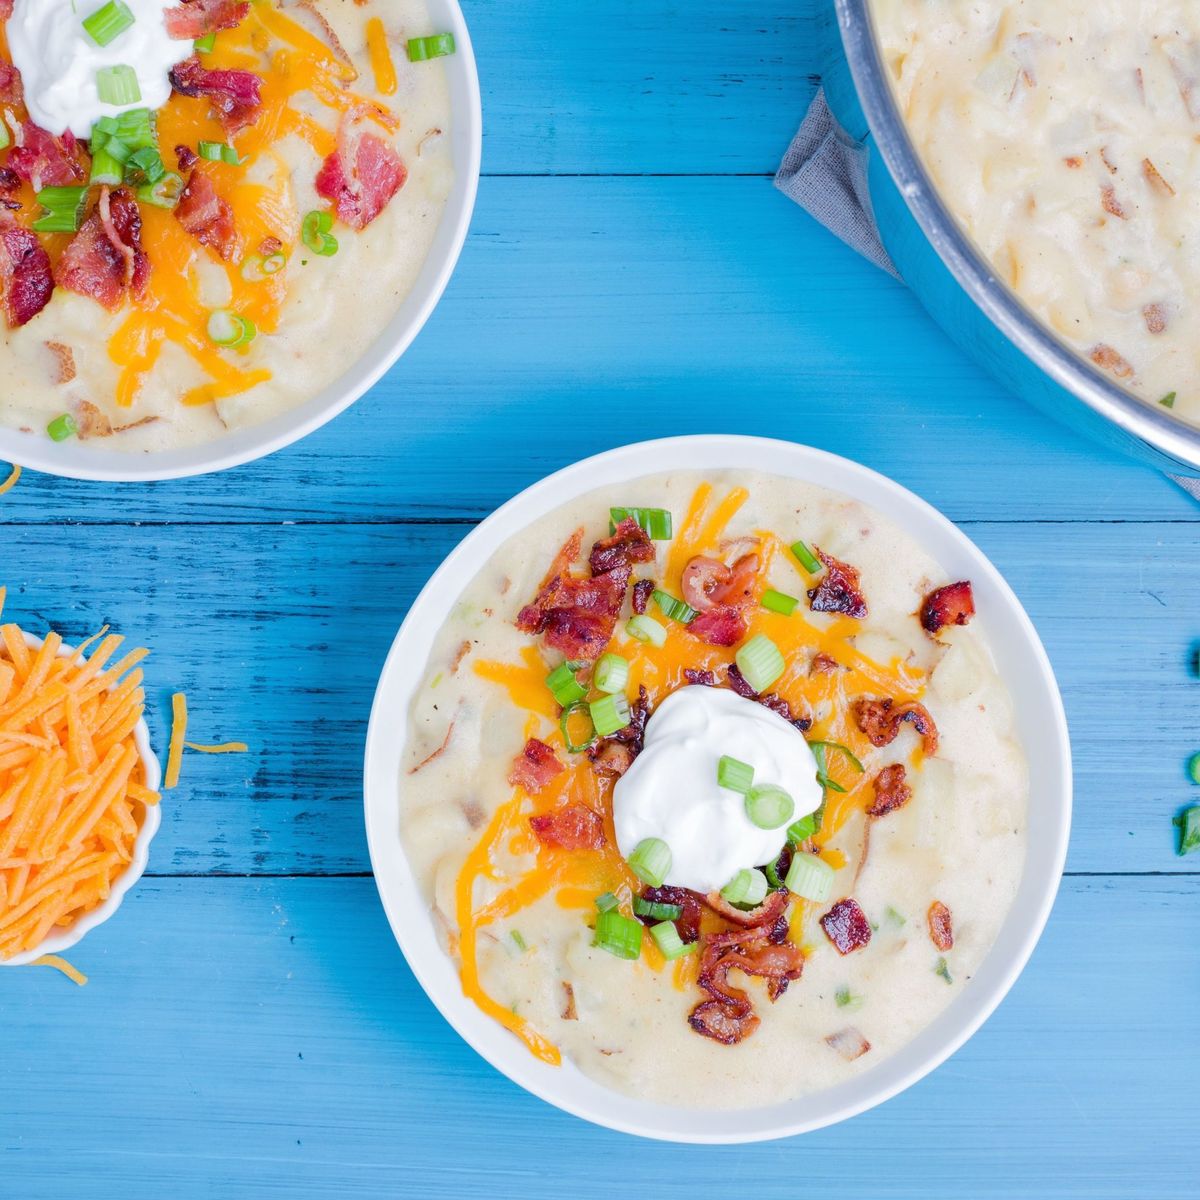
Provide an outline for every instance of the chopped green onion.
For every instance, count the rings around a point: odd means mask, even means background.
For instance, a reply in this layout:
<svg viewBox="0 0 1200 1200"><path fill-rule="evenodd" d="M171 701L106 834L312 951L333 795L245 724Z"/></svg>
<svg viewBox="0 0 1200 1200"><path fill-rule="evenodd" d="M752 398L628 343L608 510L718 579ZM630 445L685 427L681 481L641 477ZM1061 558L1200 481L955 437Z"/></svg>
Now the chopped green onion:
<svg viewBox="0 0 1200 1200"><path fill-rule="evenodd" d="M633 898L633 910L635 915L647 917L660 921L672 921L682 917L683 908L679 905L646 900L639 896Z"/></svg>
<svg viewBox="0 0 1200 1200"><path fill-rule="evenodd" d="M589 708L592 721L596 731L601 736L609 736L628 726L630 722L630 708L624 695L605 695L590 703Z"/></svg>
<svg viewBox="0 0 1200 1200"><path fill-rule="evenodd" d="M62 442L77 434L78 430L75 420L70 414L62 414L51 421L47 427L47 435L55 442Z"/></svg>
<svg viewBox="0 0 1200 1200"><path fill-rule="evenodd" d="M764 634L758 634L740 646L735 655L736 665L750 687L756 692L763 692L779 679L785 671L785 662L776 644Z"/></svg>
<svg viewBox="0 0 1200 1200"><path fill-rule="evenodd" d="M126 161L124 170L126 182L135 185L153 185L160 181L166 173L166 167L157 149L150 147L146 147L133 152Z"/></svg>
<svg viewBox="0 0 1200 1200"><path fill-rule="evenodd" d="M752 787L745 797L745 807L748 818L756 826L763 829L775 829L787 824L793 815L795 805L792 796L782 788L773 784Z"/></svg>
<svg viewBox="0 0 1200 1200"><path fill-rule="evenodd" d="M795 846L811 838L815 833L818 827L817 817L815 813L810 813L794 822L788 827L787 834L788 842Z"/></svg>
<svg viewBox="0 0 1200 1200"><path fill-rule="evenodd" d="M520 931L515 929L509 932L511 939L519 951L524 952L528 949L526 941Z"/></svg>
<svg viewBox="0 0 1200 1200"><path fill-rule="evenodd" d="M828 743L820 742L814 742L810 744L817 767L816 779L821 787L838 793L845 793L846 789L830 777L828 773L827 754Z"/></svg>
<svg viewBox="0 0 1200 1200"><path fill-rule="evenodd" d="M586 688L577 680L576 671L586 664L581 660L566 660L558 665L546 678L546 684L553 694L556 701L563 708L569 707L586 696Z"/></svg>
<svg viewBox="0 0 1200 1200"><path fill-rule="evenodd" d="M80 227L87 198L87 187L47 187L37 193L37 202L46 210L45 215L32 222L32 227L35 231L48 233L77 231Z"/></svg>
<svg viewBox="0 0 1200 1200"><path fill-rule="evenodd" d="M338 250L338 240L330 233L333 223L332 215L326 210L312 210L304 218L302 224L302 239L307 247L318 255L328 257L336 254Z"/></svg>
<svg viewBox="0 0 1200 1200"><path fill-rule="evenodd" d="M795 854L784 882L789 891L805 899L819 902L827 899L831 893L835 872L833 867L816 855L800 852Z"/></svg>
<svg viewBox="0 0 1200 1200"><path fill-rule="evenodd" d="M672 961L696 950L697 946L696 942L684 944L674 923L669 921L664 921L650 927L650 933L659 950L668 961Z"/></svg>
<svg viewBox="0 0 1200 1200"><path fill-rule="evenodd" d="M1200 850L1200 806L1194 806L1187 809L1173 820L1180 830L1180 840L1178 850L1180 856Z"/></svg>
<svg viewBox="0 0 1200 1200"><path fill-rule="evenodd" d="M859 773L863 773L865 769L862 763L853 753L850 749L843 744L829 741L813 741L808 743L811 748L816 747L820 747L837 750L844 755L857 770Z"/></svg>
<svg viewBox="0 0 1200 1200"><path fill-rule="evenodd" d="M194 51L198 54L203 54L210 53L215 49L216 33L217 32L213 31L201 38L195 40L193 46Z"/></svg>
<svg viewBox="0 0 1200 1200"><path fill-rule="evenodd" d="M622 693L627 685L629 674L629 664L626 659L614 653L606 653L597 662L593 675L594 686L600 691L606 693Z"/></svg>
<svg viewBox="0 0 1200 1200"><path fill-rule="evenodd" d="M138 200L153 206L166 209L174 209L178 204L185 186L182 177L174 172L166 172L158 182L144 184L137 189Z"/></svg>
<svg viewBox="0 0 1200 1200"><path fill-rule="evenodd" d="M718 762L717 778L719 786L745 795L750 789L753 783L754 770L752 766L730 756L722 755Z"/></svg>
<svg viewBox="0 0 1200 1200"><path fill-rule="evenodd" d="M113 121L116 125L110 134L132 150L157 149L157 141L154 115L147 107L124 111L113 118L102 118L97 127L106 120Z"/></svg>
<svg viewBox="0 0 1200 1200"><path fill-rule="evenodd" d="M7 126L3 121L0 121L0 150L7 149L11 143L11 135Z"/></svg>
<svg viewBox="0 0 1200 1200"><path fill-rule="evenodd" d="M802 541L798 541L790 547L792 553L809 574L818 574L822 569L822 564L809 547Z"/></svg>
<svg viewBox="0 0 1200 1200"><path fill-rule="evenodd" d="M607 892L597 897L594 902L598 911L605 912L617 908L619 903L618 898L611 892Z"/></svg>
<svg viewBox="0 0 1200 1200"><path fill-rule="evenodd" d="M123 106L139 102L143 98L135 69L127 64L99 68L96 74L96 82L101 102L115 106Z"/></svg>
<svg viewBox="0 0 1200 1200"><path fill-rule="evenodd" d="M424 61L438 57L454 54L456 49L455 39L452 33L447 32L434 35L409 39L407 46L408 59L412 62Z"/></svg>
<svg viewBox="0 0 1200 1200"><path fill-rule="evenodd" d="M1200 751L1189 758L1188 767L1188 772L1189 776L1193 782L1200 784Z"/></svg>
<svg viewBox="0 0 1200 1200"><path fill-rule="evenodd" d="M110 0L82 21L83 27L97 45L105 47L137 22L134 15L122 0Z"/></svg>
<svg viewBox="0 0 1200 1200"><path fill-rule="evenodd" d="M1175 391L1171 391L1160 399L1159 403L1163 406L1169 409L1173 408L1175 403L1177 393Z"/></svg>
<svg viewBox="0 0 1200 1200"><path fill-rule="evenodd" d="M659 647L664 645L668 636L666 628L660 623L654 619L645 615L640 614L634 616L627 622L626 632L636 640Z"/></svg>
<svg viewBox="0 0 1200 1200"><path fill-rule="evenodd" d="M642 882L657 888L663 884L671 868L672 856L669 846L662 839L651 837L642 840L629 857L628 864L633 872Z"/></svg>
<svg viewBox="0 0 1200 1200"><path fill-rule="evenodd" d="M596 921L594 945L620 958L634 960L640 957L642 941L642 924L635 919L625 916L615 909L610 909L599 913Z"/></svg>
<svg viewBox="0 0 1200 1200"><path fill-rule="evenodd" d="M851 1011L855 1011L862 1007L863 999L860 995L852 993L848 987L842 987L837 990L835 994L835 1000L838 1007L847 1009Z"/></svg>
<svg viewBox="0 0 1200 1200"><path fill-rule="evenodd" d="M697 616L697 611L682 601L659 589L655 589L652 593L653 598L661 610L667 617L685 625L691 622Z"/></svg>
<svg viewBox="0 0 1200 1200"><path fill-rule="evenodd" d="M799 604L798 598L772 589L766 589L761 598L761 603L764 608L785 616L790 616Z"/></svg>
<svg viewBox="0 0 1200 1200"><path fill-rule="evenodd" d="M580 700L564 708L560 718L560 727L566 748L569 753L580 753L588 749L597 740L597 733L589 711L589 705L584 701ZM570 731L570 723L574 716L581 713L588 717L590 732L587 740L581 743L575 742Z"/></svg>
<svg viewBox="0 0 1200 1200"><path fill-rule="evenodd" d="M200 157L208 161L221 162L231 165L240 165L246 160L239 156L237 150L227 143L206 141L201 140L198 144L198 152Z"/></svg>
<svg viewBox="0 0 1200 1200"><path fill-rule="evenodd" d="M742 868L721 891L721 896L731 904L753 906L760 904L765 897L768 889L768 881L763 872L752 868Z"/></svg>
<svg viewBox="0 0 1200 1200"><path fill-rule="evenodd" d="M107 145L94 151L89 184L114 187L122 184L124 177L124 163L112 154ZM108 145L121 145L112 140Z"/></svg>
<svg viewBox="0 0 1200 1200"><path fill-rule="evenodd" d="M269 277L274 275L283 270L287 262L287 257L281 252L277 252L262 259L261 268L263 274Z"/></svg>
<svg viewBox="0 0 1200 1200"><path fill-rule="evenodd" d="M953 980L949 970L947 960L943 957L939 957L935 969L935 973L945 980L946 984L951 984Z"/></svg>
<svg viewBox="0 0 1200 1200"><path fill-rule="evenodd" d="M885 909L885 917L892 922L901 927L906 924L906 918L896 909L889 904Z"/></svg>
<svg viewBox="0 0 1200 1200"><path fill-rule="evenodd" d="M617 524L629 517L633 517L638 524L652 540L669 540L673 533L672 514L666 510L657 508L613 507L610 510L610 534L614 532Z"/></svg>
<svg viewBox="0 0 1200 1200"><path fill-rule="evenodd" d="M237 348L252 342L257 335L257 326L250 319L225 310L215 310L209 317L207 331L209 339L220 347Z"/></svg>

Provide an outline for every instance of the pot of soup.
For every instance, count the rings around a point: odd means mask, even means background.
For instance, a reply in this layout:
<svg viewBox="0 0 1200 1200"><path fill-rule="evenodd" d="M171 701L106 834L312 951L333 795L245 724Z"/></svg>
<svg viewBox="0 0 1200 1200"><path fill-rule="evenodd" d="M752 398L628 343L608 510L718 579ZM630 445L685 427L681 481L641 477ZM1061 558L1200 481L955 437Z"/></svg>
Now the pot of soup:
<svg viewBox="0 0 1200 1200"><path fill-rule="evenodd" d="M884 245L905 281L954 340L1005 385L1061 421L1162 469L1192 473L1200 466L1200 352L1193 337L1200 216L1186 198L1200 148L1200 14L1180 0L1158 0L1139 6L1066 0L1051 6L1006 0L983 6L960 0L838 0L827 33L824 86L832 113L847 132L868 145L870 198Z"/></svg>

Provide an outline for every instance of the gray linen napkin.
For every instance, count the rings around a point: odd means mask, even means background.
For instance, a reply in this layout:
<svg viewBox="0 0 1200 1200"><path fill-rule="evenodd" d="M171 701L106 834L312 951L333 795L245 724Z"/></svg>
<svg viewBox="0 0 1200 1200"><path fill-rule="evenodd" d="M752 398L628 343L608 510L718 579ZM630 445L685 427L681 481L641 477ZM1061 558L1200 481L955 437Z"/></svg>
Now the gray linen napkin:
<svg viewBox="0 0 1200 1200"><path fill-rule="evenodd" d="M881 241L873 213L867 181L868 147L850 137L834 118L825 99L823 89L819 88L799 129L783 159L774 181L777 188L863 257L896 278L901 278ZM1200 502L1200 478L1169 476L1194 498Z"/></svg>

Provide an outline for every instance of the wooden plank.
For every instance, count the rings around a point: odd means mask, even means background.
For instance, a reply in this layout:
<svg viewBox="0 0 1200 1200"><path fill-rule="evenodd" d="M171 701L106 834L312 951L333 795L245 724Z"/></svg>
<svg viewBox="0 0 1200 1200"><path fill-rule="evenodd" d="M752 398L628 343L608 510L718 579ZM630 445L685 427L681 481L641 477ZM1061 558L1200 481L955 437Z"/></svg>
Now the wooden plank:
<svg viewBox="0 0 1200 1200"><path fill-rule="evenodd" d="M578 1200L605 1200L621 1192L683 1200L706 1194L704 1180L753 1179L754 1194L777 1200L803 1194L926 1200L931 1196L1181 1200L1194 1196L1194 1104L1200 1033L1194 1014L1195 962L1186 952L1197 916L1194 880L1069 879L1030 967L991 1021L949 1063L903 1095L847 1124L790 1141L743 1148L675 1148L602 1131L536 1101L483 1065L420 993L389 934L371 880L149 880L127 901L124 911L70 955L92 978L83 992L43 968L4 972L6 1101L0 1135L6 1194L36 1200L104 1192L136 1200L175 1196L381 1197L424 1200L437 1190L463 1197L560 1197L566 1180Z"/></svg>
<svg viewBox="0 0 1200 1200"><path fill-rule="evenodd" d="M248 756L188 756L180 789L169 796L151 864L154 872L290 873L360 871L368 869L361 822L361 752L374 686L392 637L414 595L466 528L438 524L409 526L178 526L146 529L38 527L9 529L9 616L39 630L52 623L74 639L106 622L154 649L148 667L157 745L163 745L168 693L181 687L190 697L193 736L199 740L245 739L253 748ZM968 531L1007 574L1042 633L1065 692L1076 758L1078 805L1069 866L1076 871L1197 870L1200 862L1174 855L1170 815L1195 796L1182 767L1197 746L1195 683L1187 661L1196 633L1196 535L1193 525L975 524Z"/></svg>
<svg viewBox="0 0 1200 1200"><path fill-rule="evenodd" d="M1200 506L1158 474L1086 442L1004 393L949 343L905 289L854 255L760 179L508 179L485 181L471 242L444 302L405 359L367 399L300 445L246 468L207 479L138 487L72 483L30 475L0 502L0 522L368 520L478 518L536 478L586 455L642 438L701 432L735 432L807 441L866 463L897 478L958 519L1041 520L1200 519Z"/></svg>

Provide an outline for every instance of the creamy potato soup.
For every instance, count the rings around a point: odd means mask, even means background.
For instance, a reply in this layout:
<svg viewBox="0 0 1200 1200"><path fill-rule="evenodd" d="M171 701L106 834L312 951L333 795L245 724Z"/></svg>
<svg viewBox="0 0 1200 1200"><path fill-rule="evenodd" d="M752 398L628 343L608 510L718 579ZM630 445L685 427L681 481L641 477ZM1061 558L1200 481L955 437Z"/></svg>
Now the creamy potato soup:
<svg viewBox="0 0 1200 1200"><path fill-rule="evenodd" d="M309 399L340 376L375 341L410 290L428 254L453 178L445 55L454 53L453 37L433 27L422 0L28 0L0 0L0 391L0 422L58 440L103 438L105 447L141 453L203 443L270 418Z"/></svg>
<svg viewBox="0 0 1200 1200"><path fill-rule="evenodd" d="M813 1092L869 1069L913 1039L971 982L1010 907L1024 866L1027 787L1026 759L1014 733L1011 703L986 644L970 581L954 579L885 517L835 492L778 477L742 472L649 477L586 495L532 525L494 553L446 617L409 713L398 817L404 846L467 996L548 1064L568 1058L605 1085L645 1099L706 1108L750 1107Z"/></svg>
<svg viewBox="0 0 1200 1200"><path fill-rule="evenodd" d="M1195 336L1200 285L1200 211L1194 203L1194 183L1200 170L1200 9L1190 0L1056 0L1052 3L1017 0L873 0L873 12L888 71L912 138L950 209L1012 289L1060 338L1147 402L1164 405L1188 421L1200 423L1200 345Z"/></svg>

